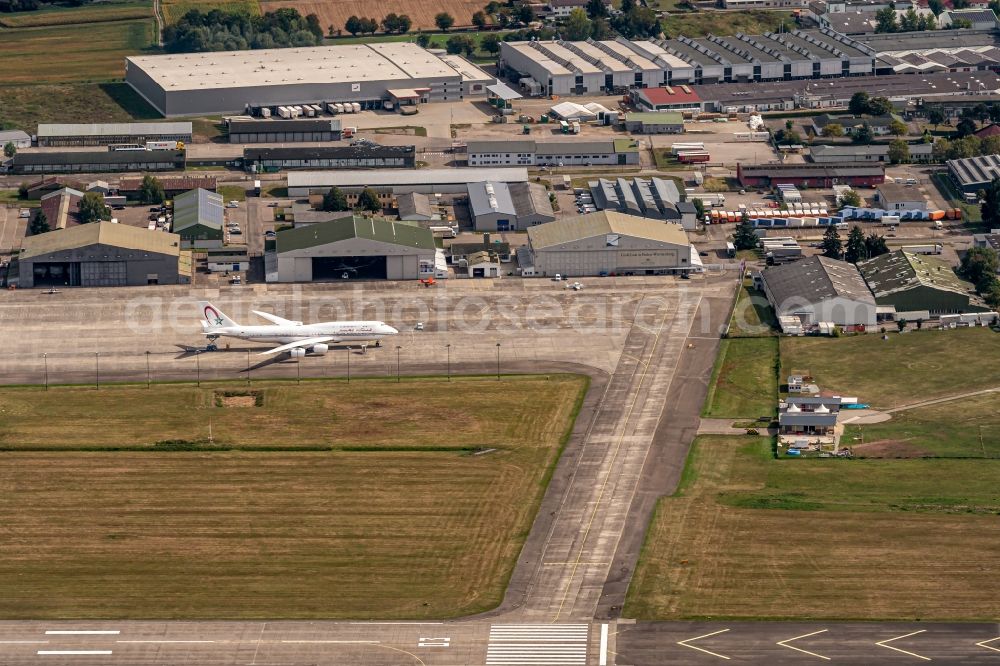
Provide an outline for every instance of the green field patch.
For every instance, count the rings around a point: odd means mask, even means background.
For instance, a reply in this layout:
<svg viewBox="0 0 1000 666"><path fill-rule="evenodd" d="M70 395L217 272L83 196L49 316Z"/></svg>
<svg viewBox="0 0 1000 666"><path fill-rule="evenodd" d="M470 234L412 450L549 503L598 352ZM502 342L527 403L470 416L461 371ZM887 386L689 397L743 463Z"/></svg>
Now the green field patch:
<svg viewBox="0 0 1000 666"><path fill-rule="evenodd" d="M103 2L77 7L55 6L40 10L0 14L0 26L14 28L66 25L81 25L135 19L152 18L152 0L108 0ZM90 28L80 28L86 31Z"/></svg>
<svg viewBox="0 0 1000 666"><path fill-rule="evenodd" d="M262 14L258 0L165 0L162 7L164 19L168 25L176 23L189 11L195 9L205 12L217 9L230 13L243 13L250 16L256 16Z"/></svg>
<svg viewBox="0 0 1000 666"><path fill-rule="evenodd" d="M753 10L720 12L696 12L664 15L660 20L665 32L671 36L683 35L687 37L700 37L710 34L721 36L734 35L739 32L745 34L760 34L777 30L782 25L794 28L795 24L792 13L785 11Z"/></svg>
<svg viewBox="0 0 1000 666"><path fill-rule="evenodd" d="M0 87L0 126L7 128L19 128L34 134L39 123L82 122L128 122L136 120L149 120L162 118L159 114L127 84L120 82L95 84L29 85Z"/></svg>
<svg viewBox="0 0 1000 666"><path fill-rule="evenodd" d="M768 337L764 338L731 338L722 340L704 410L703 416L711 418L756 418L775 414L778 385L776 371L778 359L778 338Z"/></svg>

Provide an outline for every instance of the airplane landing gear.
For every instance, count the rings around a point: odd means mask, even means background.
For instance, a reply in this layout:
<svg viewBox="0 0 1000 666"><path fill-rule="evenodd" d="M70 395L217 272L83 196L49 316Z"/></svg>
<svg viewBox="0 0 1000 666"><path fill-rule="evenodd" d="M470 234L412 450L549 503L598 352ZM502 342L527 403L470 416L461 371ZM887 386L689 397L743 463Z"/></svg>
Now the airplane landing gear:
<svg viewBox="0 0 1000 666"><path fill-rule="evenodd" d="M380 340L376 340L375 342L375 346L378 347L382 346L381 345Z"/></svg>
<svg viewBox="0 0 1000 666"><path fill-rule="evenodd" d="M220 336L216 335L207 336L208 343L206 346L205 350L210 352L219 351L216 343Z"/></svg>

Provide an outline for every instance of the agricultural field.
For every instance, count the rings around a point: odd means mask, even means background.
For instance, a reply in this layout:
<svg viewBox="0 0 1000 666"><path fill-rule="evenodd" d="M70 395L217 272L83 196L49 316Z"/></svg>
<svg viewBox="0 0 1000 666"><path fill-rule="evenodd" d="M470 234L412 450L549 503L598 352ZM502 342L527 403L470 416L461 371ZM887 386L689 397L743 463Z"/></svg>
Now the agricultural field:
<svg viewBox="0 0 1000 666"><path fill-rule="evenodd" d="M776 30L783 24L794 27L795 23L791 12L759 10L742 10L721 12L717 11L665 15L661 20L664 31L671 37L681 35L689 37L702 37L710 33L719 36L729 36L741 32L745 34L758 34Z"/></svg>
<svg viewBox="0 0 1000 666"><path fill-rule="evenodd" d="M629 592L624 615L646 620L701 618L779 619L797 617L828 619L988 620L1000 614L1000 579L988 573L1000 569L1000 553L993 538L1000 501L996 492L1000 462L977 460L774 460L768 440L755 437L700 437L693 446L679 492L660 501Z"/></svg>
<svg viewBox="0 0 1000 666"><path fill-rule="evenodd" d="M124 78L124 57L141 53L150 48L154 41L154 21L150 19L98 23L86 27L84 33L79 25L66 25L32 28L0 29L0 62L4 63L3 86L43 83L101 82Z"/></svg>
<svg viewBox="0 0 1000 666"><path fill-rule="evenodd" d="M764 416L771 416L775 413L778 384L776 369L778 358L778 339L773 337L755 338L731 338L722 340L706 402L703 416L711 418L756 418Z"/></svg>
<svg viewBox="0 0 1000 666"><path fill-rule="evenodd" d="M557 375L548 379L527 377L453 382L410 380L399 385L391 381L321 382L265 388L279 404L256 406L245 396L227 395L228 406L218 407L177 386L115 387L88 392L59 388L46 392L29 389L5 390L3 419L11 419L7 398L19 392L31 399L15 402L16 423L26 411L53 416L52 407L60 396L74 413L104 414L116 406L138 418L144 410L157 412L163 429L138 440L170 437L192 412L200 433L211 419L215 442L260 443L279 450L7 451L0 461L0 517L7 539L0 574L5 583L0 618L408 618L440 618L481 612L498 604L586 385L584 378ZM54 440L85 445L104 431L106 445L133 441L138 433L116 417L75 439L67 418L48 433ZM323 440L346 445L333 451L279 449ZM445 430L433 405L437 396L454 417ZM236 383L203 389L212 397L217 390L246 391ZM420 395L426 409L413 409Z"/></svg>
<svg viewBox="0 0 1000 666"><path fill-rule="evenodd" d="M0 87L0 97L4 101L0 106L0 127L22 129L29 133L35 133L38 123L75 122L124 122L162 118L157 112L124 82L94 84L28 85Z"/></svg>
<svg viewBox="0 0 1000 666"><path fill-rule="evenodd" d="M888 409L932 399L1000 386L1000 336L986 327L942 331L912 331L904 334L890 333L887 341L875 334L830 339L816 338L781 338L782 377L794 370L810 373L821 389L835 394L855 396L876 408Z"/></svg>
<svg viewBox="0 0 1000 666"><path fill-rule="evenodd" d="M325 28L332 25L335 30L342 30L347 19L352 15L372 18L379 22L387 13L407 14L413 22L412 30L435 30L434 17L441 12L447 12L455 18L455 27L470 26L472 14L483 9L486 3L481 0L442 0L429 4L424 0L407 0L401 3L384 0L369 1L361 0L339 0L335 2L324 2L320 0L262 0L260 4L262 12L270 11L282 7L293 7L304 16L314 12L318 17L321 25Z"/></svg>
<svg viewBox="0 0 1000 666"><path fill-rule="evenodd" d="M175 23L189 11L193 9L198 9L206 12L212 9L219 9L229 12L241 12L251 15L261 15L261 7L257 0L163 0L163 7L164 19L167 25Z"/></svg>
<svg viewBox="0 0 1000 666"><path fill-rule="evenodd" d="M146 18L153 18L152 0L108 0L80 7L70 7L56 6L38 10L0 14L0 27L13 28L23 28L74 24L78 25Z"/></svg>

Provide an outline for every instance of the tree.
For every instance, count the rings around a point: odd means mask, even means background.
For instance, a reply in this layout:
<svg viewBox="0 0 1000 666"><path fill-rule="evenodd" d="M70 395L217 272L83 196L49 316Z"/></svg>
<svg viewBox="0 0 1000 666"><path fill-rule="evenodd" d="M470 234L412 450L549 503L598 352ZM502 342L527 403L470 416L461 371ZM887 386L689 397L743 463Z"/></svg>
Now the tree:
<svg viewBox="0 0 1000 666"><path fill-rule="evenodd" d="M792 120L788 119L785 123L785 129L790 131L794 129L794 124Z"/></svg>
<svg viewBox="0 0 1000 666"><path fill-rule="evenodd" d="M37 235L49 232L50 228L46 215L43 211L39 210L29 224L29 231L30 235Z"/></svg>
<svg viewBox="0 0 1000 666"><path fill-rule="evenodd" d="M868 123L864 123L853 131L852 136L853 143L864 144L868 144L872 142L874 136L871 128Z"/></svg>
<svg viewBox="0 0 1000 666"><path fill-rule="evenodd" d="M901 31L906 32L917 31L919 28L919 22L920 18L913 7L911 6L902 16L900 20L900 27Z"/></svg>
<svg viewBox="0 0 1000 666"><path fill-rule="evenodd" d="M612 39L615 35L608 19L604 18L597 18L592 21L592 26L591 37L596 40L605 40Z"/></svg>
<svg viewBox="0 0 1000 666"><path fill-rule="evenodd" d="M324 32L317 15L312 13L305 16L306 26L307 30L313 34L317 40L322 40L324 36Z"/></svg>
<svg viewBox="0 0 1000 666"><path fill-rule="evenodd" d="M870 259L885 254L889 253L889 249L885 240L885 238L873 232L873 233L865 238L866 256Z"/></svg>
<svg viewBox="0 0 1000 666"><path fill-rule="evenodd" d="M523 3L517 7L515 16L520 23L527 25L534 21L535 17L534 12L529 4Z"/></svg>
<svg viewBox="0 0 1000 666"><path fill-rule="evenodd" d="M691 201L692 205L695 207L698 220L700 221L704 219L705 211L704 202L699 198L693 198Z"/></svg>
<svg viewBox="0 0 1000 666"><path fill-rule="evenodd" d="M477 29L482 30L486 27L487 21L486 14L482 11L477 11L472 14L471 21L472 23Z"/></svg>
<svg viewBox="0 0 1000 666"><path fill-rule="evenodd" d="M907 320L904 318L900 318L900 319L896 321L897 327L899 332L902 332L905 328L907 324Z"/></svg>
<svg viewBox="0 0 1000 666"><path fill-rule="evenodd" d="M378 212L382 211L382 205L376 192L376 191L369 187L365 187L359 196L355 207L363 211Z"/></svg>
<svg viewBox="0 0 1000 666"><path fill-rule="evenodd" d="M397 32L400 34L404 34L410 31L412 24L412 19L406 14L402 14L398 16L397 23Z"/></svg>
<svg viewBox="0 0 1000 666"><path fill-rule="evenodd" d="M971 247L962 258L959 271L962 276L977 286L978 291L982 292L989 289L996 280L996 275L998 267L998 256L996 251L988 247Z"/></svg>
<svg viewBox="0 0 1000 666"><path fill-rule="evenodd" d="M843 253L842 242L835 226L831 225L827 228L820 247L823 251L823 255L835 259L840 259Z"/></svg>
<svg viewBox="0 0 1000 666"><path fill-rule="evenodd" d="M994 281L986 291L980 292L988 306L989 306L995 310L1000 309L1000 282Z"/></svg>
<svg viewBox="0 0 1000 666"><path fill-rule="evenodd" d="M110 213L104 202L104 198L102 194L95 192L89 192L84 194L78 205L79 207L79 221L84 224L110 219Z"/></svg>
<svg viewBox="0 0 1000 666"><path fill-rule="evenodd" d="M889 145L887 154L889 159L892 164L900 164L910 162L910 153L908 144L903 139L894 139Z"/></svg>
<svg viewBox="0 0 1000 666"><path fill-rule="evenodd" d="M346 211L350 209L345 195L338 187L331 187L331 189L324 194L321 205L321 210L327 212Z"/></svg>
<svg viewBox="0 0 1000 666"><path fill-rule="evenodd" d="M855 116L859 116L868 112L868 104L870 97L868 93L863 91L859 91L853 94L849 102L849 112Z"/></svg>
<svg viewBox="0 0 1000 666"><path fill-rule="evenodd" d="M395 33L398 29L399 17L395 12L390 12L381 21L382 30L386 33Z"/></svg>
<svg viewBox="0 0 1000 666"><path fill-rule="evenodd" d="M480 47L484 52L495 55L500 51L500 39L495 33L487 33L480 39Z"/></svg>
<svg viewBox="0 0 1000 666"><path fill-rule="evenodd" d="M970 118L963 118L956 124L956 135L959 137L966 137L974 134L977 129L975 121Z"/></svg>
<svg viewBox="0 0 1000 666"><path fill-rule="evenodd" d="M906 124L897 119L893 119L890 123L889 127L889 131L891 135L898 136L904 136L908 133L908 129Z"/></svg>
<svg viewBox="0 0 1000 666"><path fill-rule="evenodd" d="M982 198L981 213L984 224L989 228L996 228L1000 227L1000 179L994 178L990 184L985 190Z"/></svg>
<svg viewBox="0 0 1000 666"><path fill-rule="evenodd" d="M866 113L873 116L882 116L892 114L893 108L891 101L885 97L870 97L866 106Z"/></svg>
<svg viewBox="0 0 1000 666"><path fill-rule="evenodd" d="M875 13L876 22L875 33L893 33L899 31L895 10L889 7L885 7Z"/></svg>
<svg viewBox="0 0 1000 666"><path fill-rule="evenodd" d="M455 21L453 16L446 12L440 12L434 17L435 24L442 32L446 32L453 26Z"/></svg>
<svg viewBox="0 0 1000 666"><path fill-rule="evenodd" d="M18 190L18 198L23 200L28 198L28 185L25 183L20 183Z"/></svg>
<svg viewBox="0 0 1000 666"><path fill-rule="evenodd" d="M471 56L475 50L475 44L470 37L463 35L454 35L447 40L446 49L449 54L464 54Z"/></svg>
<svg viewBox="0 0 1000 666"><path fill-rule="evenodd" d="M915 320L915 322L917 330L921 330L922 328L923 322L923 318L919 318Z"/></svg>
<svg viewBox="0 0 1000 666"><path fill-rule="evenodd" d="M17 147L13 142L9 142L4 145L3 149L3 153L5 157L9 158L13 158L17 152Z"/></svg>
<svg viewBox="0 0 1000 666"><path fill-rule="evenodd" d="M820 134L825 137L831 137L835 138L844 136L844 129L842 125L838 123L830 123L823 127Z"/></svg>
<svg viewBox="0 0 1000 666"><path fill-rule="evenodd" d="M943 0L928 0L928 7L932 12L935 16L939 16L945 8Z"/></svg>
<svg viewBox="0 0 1000 666"><path fill-rule="evenodd" d="M936 128L945 121L945 115L942 109L936 105L927 109L927 120Z"/></svg>
<svg viewBox="0 0 1000 666"><path fill-rule="evenodd" d="M361 32L362 24L360 18L352 14L346 21L344 26L346 30L354 36Z"/></svg>
<svg viewBox="0 0 1000 666"><path fill-rule="evenodd" d="M844 254L844 259L849 262L854 264L867 258L864 233L859 226L854 225L851 230L848 237Z"/></svg>
<svg viewBox="0 0 1000 666"><path fill-rule="evenodd" d="M377 31L379 27L379 23L373 18L366 18L361 20L362 30L364 33L373 34Z"/></svg>
<svg viewBox="0 0 1000 666"><path fill-rule="evenodd" d="M141 203L148 204L162 204L166 197L164 189L159 179L148 174L143 177L139 192L139 198Z"/></svg>
<svg viewBox="0 0 1000 666"><path fill-rule="evenodd" d="M858 207L862 206L862 200L859 194L855 190L851 189L840 195L840 203L844 206L849 206Z"/></svg>
<svg viewBox="0 0 1000 666"><path fill-rule="evenodd" d="M416 43L423 48L427 48L431 42L431 37L425 33L417 34Z"/></svg>
<svg viewBox="0 0 1000 666"><path fill-rule="evenodd" d="M751 250L757 247L759 240L749 219L745 217L740 223L738 223L734 232L733 241L734 245L737 250Z"/></svg>
<svg viewBox="0 0 1000 666"><path fill-rule="evenodd" d="M580 41L585 40L591 36L592 24L585 11L579 8L574 8L570 13L566 21L565 30L565 38L571 41Z"/></svg>
<svg viewBox="0 0 1000 666"><path fill-rule="evenodd" d="M588 0L586 8L587 14L591 19L604 18L608 17L608 9L604 0Z"/></svg>

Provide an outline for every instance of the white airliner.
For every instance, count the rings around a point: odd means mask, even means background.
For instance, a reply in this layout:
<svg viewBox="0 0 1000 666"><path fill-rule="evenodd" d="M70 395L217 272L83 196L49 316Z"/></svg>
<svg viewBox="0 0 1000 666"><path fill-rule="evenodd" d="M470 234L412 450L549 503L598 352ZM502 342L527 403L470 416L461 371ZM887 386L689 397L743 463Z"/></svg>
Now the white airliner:
<svg viewBox="0 0 1000 666"><path fill-rule="evenodd" d="M240 325L209 302L198 302L199 307L204 316L202 323L203 331L210 343L209 349L214 349L216 340L220 337L232 337L244 340L277 343L283 343L260 354L265 355L287 352L293 357L304 357L308 350L317 355L325 354L329 348L327 343L356 342L366 343L373 340L378 347L381 338L398 334L398 330L380 321L339 321L310 324L289 320L265 312L251 311L256 315L271 322L271 325Z"/></svg>

